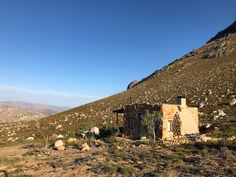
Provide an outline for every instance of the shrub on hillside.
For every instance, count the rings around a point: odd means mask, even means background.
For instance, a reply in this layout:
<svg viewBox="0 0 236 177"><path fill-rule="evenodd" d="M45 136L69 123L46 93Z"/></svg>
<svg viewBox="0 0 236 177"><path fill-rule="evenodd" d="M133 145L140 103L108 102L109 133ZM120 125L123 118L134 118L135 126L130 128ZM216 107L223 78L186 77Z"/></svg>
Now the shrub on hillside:
<svg viewBox="0 0 236 177"><path fill-rule="evenodd" d="M118 135L120 132L119 128L116 124L110 123L104 123L100 131L100 136L103 138L109 137L111 136Z"/></svg>

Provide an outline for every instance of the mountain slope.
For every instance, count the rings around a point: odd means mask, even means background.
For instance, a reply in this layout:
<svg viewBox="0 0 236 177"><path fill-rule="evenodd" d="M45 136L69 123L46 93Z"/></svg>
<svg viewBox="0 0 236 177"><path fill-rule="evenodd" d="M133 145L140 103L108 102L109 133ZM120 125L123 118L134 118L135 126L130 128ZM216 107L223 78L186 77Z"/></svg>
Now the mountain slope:
<svg viewBox="0 0 236 177"><path fill-rule="evenodd" d="M128 90L111 96L64 112L47 118L42 119L36 122L30 122L26 125L21 125L27 127L27 133L29 134L36 131L44 132L63 133L68 133L68 131L75 131L82 127L86 126L90 127L95 126L100 126L103 121L115 121L115 116L112 112L112 110L123 106L129 103L131 97L132 103L139 103L143 102L154 103L175 103L175 98L180 95L182 95L186 97L190 105L200 106L200 125L210 123L215 125L215 130L225 134L223 125L225 126L236 125L229 122L234 122L236 113L236 104L231 104L236 96L236 33L228 33L225 32L223 36L212 39L210 42L178 59L147 77ZM232 28L235 28L236 23L234 23ZM222 114L226 112L226 116Z"/></svg>

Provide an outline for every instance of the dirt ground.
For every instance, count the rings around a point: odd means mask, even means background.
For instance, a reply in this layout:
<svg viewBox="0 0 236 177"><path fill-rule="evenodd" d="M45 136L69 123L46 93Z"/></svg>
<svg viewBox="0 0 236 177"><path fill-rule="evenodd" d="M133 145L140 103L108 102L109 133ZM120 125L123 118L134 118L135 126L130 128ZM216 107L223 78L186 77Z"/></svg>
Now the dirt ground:
<svg viewBox="0 0 236 177"><path fill-rule="evenodd" d="M6 171L9 176L36 176L41 177L45 176L50 177L56 177L79 176L98 176L91 172L87 172L88 166L84 165L77 166L74 162L76 158L80 157L84 157L91 153L100 150L98 149L94 149L89 152L82 152L78 149L73 148L69 148L64 151L58 151L51 149L44 150L42 146L38 144L34 145L30 144L28 145L20 145L9 147L0 148L0 171ZM0 172L0 177L4 176L4 174Z"/></svg>
<svg viewBox="0 0 236 177"><path fill-rule="evenodd" d="M235 146L230 147L208 144L184 145L168 147L161 145L162 144L153 146L143 142L138 142L123 139L110 143L105 143L100 146L92 146L89 151L82 152L78 146L67 146L64 151L58 151L51 148L45 149L43 145L32 141L30 144L18 145L0 148L0 177L5 176L3 172L4 170L8 176L17 177L35 176L38 177L76 177L105 176L109 177L130 176L142 176L146 177L151 176L230 176L236 176L236 151Z"/></svg>

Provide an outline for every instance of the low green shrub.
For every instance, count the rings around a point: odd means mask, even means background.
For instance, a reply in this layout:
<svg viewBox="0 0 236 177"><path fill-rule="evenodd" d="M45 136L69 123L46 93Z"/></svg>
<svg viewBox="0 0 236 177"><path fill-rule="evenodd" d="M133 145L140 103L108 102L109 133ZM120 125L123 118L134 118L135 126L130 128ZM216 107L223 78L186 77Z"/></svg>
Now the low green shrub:
<svg viewBox="0 0 236 177"><path fill-rule="evenodd" d="M112 173L116 173L118 169L118 166L113 164L108 164L105 168L107 172Z"/></svg>
<svg viewBox="0 0 236 177"><path fill-rule="evenodd" d="M118 172L124 175L131 175L131 176L135 174L136 171L134 167L126 165L127 166L119 166L117 170Z"/></svg>
<svg viewBox="0 0 236 177"><path fill-rule="evenodd" d="M107 138L104 140L108 143L113 144L117 142L116 137L117 136L111 136Z"/></svg>
<svg viewBox="0 0 236 177"><path fill-rule="evenodd" d="M120 132L119 128L116 124L112 123L105 123L100 130L100 137L105 138L115 135L118 135Z"/></svg>

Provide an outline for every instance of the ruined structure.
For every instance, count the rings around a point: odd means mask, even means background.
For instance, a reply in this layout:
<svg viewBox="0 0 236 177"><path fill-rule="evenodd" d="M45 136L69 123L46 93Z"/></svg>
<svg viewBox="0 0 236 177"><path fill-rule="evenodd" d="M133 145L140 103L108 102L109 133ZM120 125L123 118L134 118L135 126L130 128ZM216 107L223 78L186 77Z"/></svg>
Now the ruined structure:
<svg viewBox="0 0 236 177"><path fill-rule="evenodd" d="M148 136L147 128L144 123L145 111L149 110L151 112L158 111L156 112L161 112L161 116L156 123L156 127L155 131L158 138L169 140L173 139L176 136L184 135L189 134L195 134L199 133L198 123L199 125L198 108L196 107L188 107L186 103L186 98L182 97L177 97L177 104L145 104L147 103L139 104L132 104L126 105L124 108L117 110L112 111L117 114L122 113L124 114L124 133L129 136L135 139L140 138L144 136Z"/></svg>

